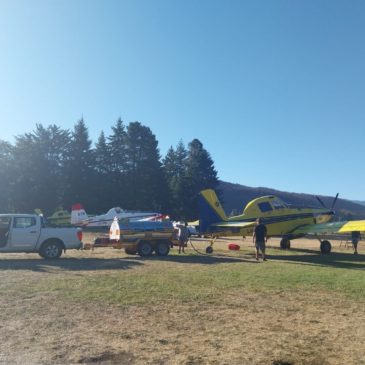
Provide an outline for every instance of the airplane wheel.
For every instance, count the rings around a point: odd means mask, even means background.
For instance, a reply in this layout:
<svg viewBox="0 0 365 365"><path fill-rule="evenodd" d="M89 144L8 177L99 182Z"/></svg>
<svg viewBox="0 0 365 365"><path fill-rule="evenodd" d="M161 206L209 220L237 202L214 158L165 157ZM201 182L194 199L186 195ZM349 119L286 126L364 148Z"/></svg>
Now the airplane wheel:
<svg viewBox="0 0 365 365"><path fill-rule="evenodd" d="M328 254L332 251L331 250L332 247L330 242L326 240L322 241L321 240L320 249L321 253L324 254Z"/></svg>
<svg viewBox="0 0 365 365"><path fill-rule="evenodd" d="M280 248L283 249L290 249L290 240L289 240L285 238L283 238L280 242Z"/></svg>
<svg viewBox="0 0 365 365"><path fill-rule="evenodd" d="M213 247L211 246L207 246L206 249L206 253L208 254L212 254L213 252Z"/></svg>

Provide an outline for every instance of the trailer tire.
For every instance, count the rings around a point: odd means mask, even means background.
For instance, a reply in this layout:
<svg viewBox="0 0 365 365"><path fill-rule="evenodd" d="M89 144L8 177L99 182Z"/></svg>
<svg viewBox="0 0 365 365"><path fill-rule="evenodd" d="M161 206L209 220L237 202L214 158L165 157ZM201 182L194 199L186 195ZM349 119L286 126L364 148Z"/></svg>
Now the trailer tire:
<svg viewBox="0 0 365 365"><path fill-rule="evenodd" d="M57 240L48 240L43 243L39 252L40 256L46 259L57 259L62 255L62 251L63 247L61 242Z"/></svg>
<svg viewBox="0 0 365 365"><path fill-rule="evenodd" d="M153 248L151 243L148 241L140 241L138 245L138 254L142 257L144 257L151 256L153 252Z"/></svg>
<svg viewBox="0 0 365 365"><path fill-rule="evenodd" d="M161 256L166 256L169 254L170 248L170 243L171 242L163 240L165 241L161 241L157 242L155 249L155 251L156 255Z"/></svg>
<svg viewBox="0 0 365 365"><path fill-rule="evenodd" d="M135 255L137 254L137 250L132 248L126 248L124 249L126 254L131 255Z"/></svg>

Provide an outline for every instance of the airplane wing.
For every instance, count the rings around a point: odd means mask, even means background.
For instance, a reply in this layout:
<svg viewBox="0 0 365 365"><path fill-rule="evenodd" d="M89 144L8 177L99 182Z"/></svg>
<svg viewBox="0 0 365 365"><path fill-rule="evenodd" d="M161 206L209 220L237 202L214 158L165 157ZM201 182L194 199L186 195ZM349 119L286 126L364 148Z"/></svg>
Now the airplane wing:
<svg viewBox="0 0 365 365"><path fill-rule="evenodd" d="M290 233L297 234L316 234L339 233L347 233L355 231L365 232L365 220L357 220L352 221L348 221L336 222L317 224L301 226Z"/></svg>
<svg viewBox="0 0 365 365"><path fill-rule="evenodd" d="M213 224L212 225L212 226L223 227L230 228L228 227L237 228L246 228L255 226L257 224L254 222L240 222L237 221L233 222L221 222Z"/></svg>

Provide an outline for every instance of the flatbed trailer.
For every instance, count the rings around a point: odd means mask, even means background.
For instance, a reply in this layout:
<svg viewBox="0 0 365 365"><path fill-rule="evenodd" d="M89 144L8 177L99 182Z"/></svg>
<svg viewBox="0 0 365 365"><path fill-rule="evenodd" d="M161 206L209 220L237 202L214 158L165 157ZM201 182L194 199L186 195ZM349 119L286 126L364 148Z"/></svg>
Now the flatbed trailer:
<svg viewBox="0 0 365 365"><path fill-rule="evenodd" d="M178 242L174 228L170 222L156 222L145 224L138 224L141 222L132 222L134 223L120 224L120 240L110 240L108 236L102 236L95 239L93 243L84 243L83 249L89 249L93 250L99 247L111 247L115 249L124 249L127 254L133 255L138 254L143 257L151 256L154 253L159 256L167 256L170 250L174 245L178 245Z"/></svg>

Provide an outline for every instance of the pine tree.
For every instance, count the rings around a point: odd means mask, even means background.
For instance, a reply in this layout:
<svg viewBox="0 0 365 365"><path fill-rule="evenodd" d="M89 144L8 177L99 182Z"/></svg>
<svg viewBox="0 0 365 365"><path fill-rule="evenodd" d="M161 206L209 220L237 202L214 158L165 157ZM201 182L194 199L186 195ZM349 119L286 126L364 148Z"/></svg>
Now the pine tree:
<svg viewBox="0 0 365 365"><path fill-rule="evenodd" d="M16 174L16 179L14 182L13 200L17 210L26 211L32 211L36 208L40 208L48 215L56 206L60 205L64 194L65 178L64 170L66 153L69 143L69 132L61 129L55 125L51 125L46 128L37 123L35 131L22 135L16 137L16 143L14 149L14 170Z"/></svg>
<svg viewBox="0 0 365 365"><path fill-rule="evenodd" d="M111 205L125 207L126 201L127 201L126 194L126 134L125 127L123 121L119 118L116 122L112 129L112 134L108 138L108 147L110 155L110 175L109 177L111 198Z"/></svg>
<svg viewBox="0 0 365 365"><path fill-rule="evenodd" d="M108 177L107 176L111 171L111 153L108 145L106 140L104 132L102 131L95 146L94 155L94 168L96 172L104 177Z"/></svg>
<svg viewBox="0 0 365 365"><path fill-rule="evenodd" d="M13 146L10 143L0 140L0 179L1 183L0 196L0 205L3 213L13 211L14 207L13 196L12 192L15 175L13 170L14 162Z"/></svg>
<svg viewBox="0 0 365 365"><path fill-rule="evenodd" d="M92 167L94 163L92 153L88 130L83 119L81 119L75 124L74 129L71 135L71 139L68 150L66 167L65 171L67 178L66 192L65 201L68 206L76 202L84 203L87 208L94 207L99 197L92 194L92 181L94 180L94 176Z"/></svg>
<svg viewBox="0 0 365 365"><path fill-rule="evenodd" d="M127 131L126 146L126 156L127 168L126 172L127 182L127 203L126 207L131 209L148 210L165 210L167 203L166 194L167 188L166 181L164 177L156 138L148 127L142 125L138 122L134 122L129 124Z"/></svg>
<svg viewBox="0 0 365 365"><path fill-rule="evenodd" d="M180 140L175 151L171 145L163 161L163 167L169 190L169 204L172 217L177 220L184 220L184 202L185 198L188 193L187 189L188 187L186 176L186 165L187 151L182 141Z"/></svg>
<svg viewBox="0 0 365 365"><path fill-rule="evenodd" d="M104 212L110 208L114 204L113 200L112 189L112 184L111 180L112 172L111 168L112 166L110 149L108 145L103 131L102 131L95 146L93 153L94 159L94 179L93 184L94 195L100 197L96 203L96 210Z"/></svg>
<svg viewBox="0 0 365 365"><path fill-rule="evenodd" d="M196 219L198 215L198 195L201 190L209 188L215 189L219 184L217 176L217 172L214 167L214 163L209 153L204 148L202 143L198 139L194 139L189 145L188 156L186 162L186 171L187 187L189 194L186 198L186 203L184 211L187 218L192 219Z"/></svg>

